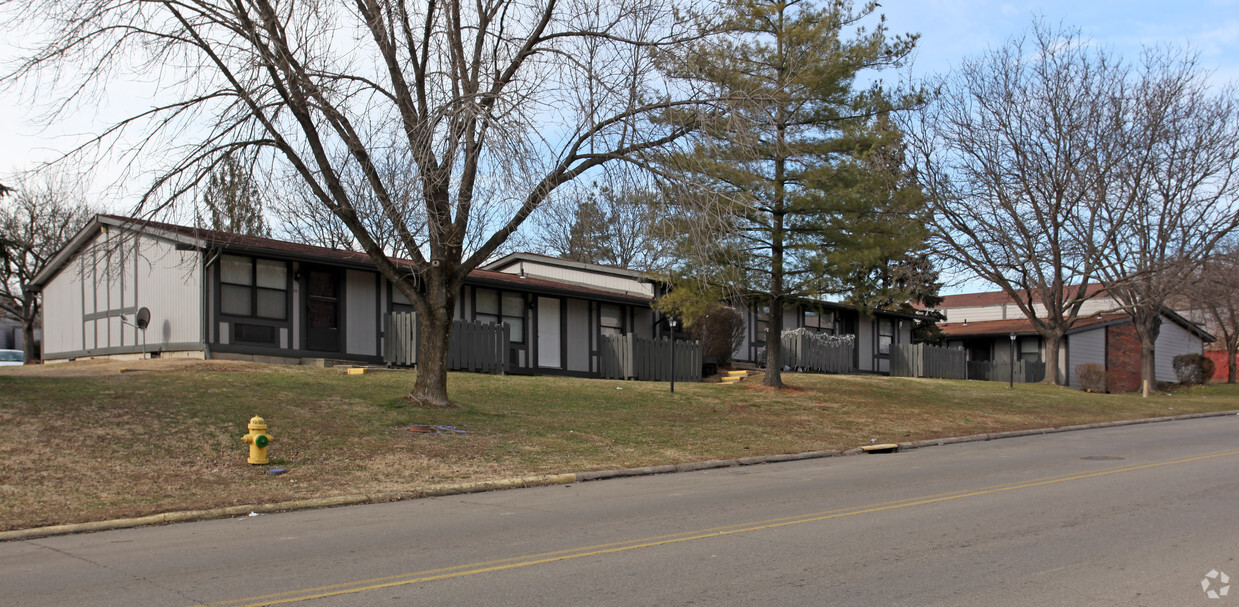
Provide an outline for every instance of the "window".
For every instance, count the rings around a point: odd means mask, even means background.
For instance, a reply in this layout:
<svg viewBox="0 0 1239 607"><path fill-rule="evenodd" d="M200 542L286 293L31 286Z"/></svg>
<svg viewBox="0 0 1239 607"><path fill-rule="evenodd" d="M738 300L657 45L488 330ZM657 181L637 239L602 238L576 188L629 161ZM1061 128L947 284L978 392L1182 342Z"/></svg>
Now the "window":
<svg viewBox="0 0 1239 607"><path fill-rule="evenodd" d="M621 306L614 304L600 304L599 310L600 314L600 329L602 335L613 336L624 335L625 333Z"/></svg>
<svg viewBox="0 0 1239 607"><path fill-rule="evenodd" d="M891 319L878 319L878 351L879 355L889 355L893 344L895 340L894 323Z"/></svg>
<svg viewBox="0 0 1239 607"><path fill-rule="evenodd" d="M1018 356L1020 361L1037 362L1041 362L1040 342L1040 338L1036 337L1019 338L1019 352Z"/></svg>
<svg viewBox="0 0 1239 607"><path fill-rule="evenodd" d="M804 311L804 320L803 325L806 329L817 332L827 334L834 334L834 320L833 313L829 312L822 313L817 310L806 308Z"/></svg>
<svg viewBox="0 0 1239 607"><path fill-rule="evenodd" d="M754 338L756 342L765 342L767 333L769 328L769 311L770 309L768 305L756 307L755 337Z"/></svg>
<svg viewBox="0 0 1239 607"><path fill-rule="evenodd" d="M502 292L490 289L475 289L475 306L474 317L476 321L487 323L505 324L509 326L511 343L524 343L524 298L520 293Z"/></svg>
<svg viewBox="0 0 1239 607"><path fill-rule="evenodd" d="M220 312L225 315L280 320L287 320L288 267L285 262L225 255L220 258L220 275L221 289Z"/></svg>

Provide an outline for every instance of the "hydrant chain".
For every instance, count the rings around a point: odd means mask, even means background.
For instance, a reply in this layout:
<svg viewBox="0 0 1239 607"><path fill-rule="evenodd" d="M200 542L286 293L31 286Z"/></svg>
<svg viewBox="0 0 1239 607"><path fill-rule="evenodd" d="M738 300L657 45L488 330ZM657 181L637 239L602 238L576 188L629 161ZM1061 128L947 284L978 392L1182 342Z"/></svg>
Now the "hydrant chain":
<svg viewBox="0 0 1239 607"><path fill-rule="evenodd" d="M259 416L254 416L248 423L249 433L242 436L242 440L249 444L249 452L248 463L257 465L268 463L267 450L269 444L273 439L267 432L268 427L264 419Z"/></svg>

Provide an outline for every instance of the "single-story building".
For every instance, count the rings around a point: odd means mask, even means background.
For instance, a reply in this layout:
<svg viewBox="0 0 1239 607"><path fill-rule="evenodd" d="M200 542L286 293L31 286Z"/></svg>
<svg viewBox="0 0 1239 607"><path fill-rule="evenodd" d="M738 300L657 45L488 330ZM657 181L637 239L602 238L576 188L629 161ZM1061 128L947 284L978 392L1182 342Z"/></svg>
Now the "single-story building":
<svg viewBox="0 0 1239 607"><path fill-rule="evenodd" d="M86 358L138 356L145 352L164 357L231 358L296 363L311 359L382 363L388 313L413 310L408 301L379 273L365 254L118 216L98 215L33 280L31 287L42 291L44 303L44 360L51 362ZM519 252L490 263L470 273L456 305L455 319L509 325L508 372L592 376L599 374L599 340L602 335L631 334L640 337L662 337L667 329L650 304L666 287L640 272ZM823 302L799 302L789 307L787 327L857 334L857 370L886 371L889 344L909 341L913 315L879 312L873 319L848 306ZM757 362L764 341L765 311L755 306L742 307L749 339L737 351L737 360ZM136 312L145 306L152 319L144 333L132 324Z"/></svg>
<svg viewBox="0 0 1239 607"><path fill-rule="evenodd" d="M1002 363L1010 362L1013 351L1016 360L1046 362L1044 340L1004 293L980 293L947 296L937 309L947 319L938 325L946 339L945 346L965 348L970 362L988 361ZM1115 304L1102 294L1086 302L1082 312L1090 315L1079 318L1060 346L1057 364L1058 373L1071 387L1080 388L1077 365L1093 363L1101 365L1110 379L1109 390L1113 392L1134 391L1140 388L1140 352L1139 341L1129 315L1114 311ZM1163 310L1159 336L1155 344L1156 382L1177 382L1172 359L1179 354L1202 352L1204 344L1214 341L1213 336L1169 308Z"/></svg>

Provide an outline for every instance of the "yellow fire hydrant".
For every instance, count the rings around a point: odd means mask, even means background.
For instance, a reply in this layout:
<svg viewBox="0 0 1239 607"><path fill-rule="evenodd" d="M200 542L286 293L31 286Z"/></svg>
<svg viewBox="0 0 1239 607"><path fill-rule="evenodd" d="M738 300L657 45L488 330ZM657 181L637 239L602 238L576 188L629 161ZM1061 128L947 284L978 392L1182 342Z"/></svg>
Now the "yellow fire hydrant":
<svg viewBox="0 0 1239 607"><path fill-rule="evenodd" d="M254 416L249 422L248 427L249 433L242 436L242 440L249 444L250 453L247 461L251 464L268 464L267 452L267 448L272 438L267 432L268 427L264 419L259 416Z"/></svg>

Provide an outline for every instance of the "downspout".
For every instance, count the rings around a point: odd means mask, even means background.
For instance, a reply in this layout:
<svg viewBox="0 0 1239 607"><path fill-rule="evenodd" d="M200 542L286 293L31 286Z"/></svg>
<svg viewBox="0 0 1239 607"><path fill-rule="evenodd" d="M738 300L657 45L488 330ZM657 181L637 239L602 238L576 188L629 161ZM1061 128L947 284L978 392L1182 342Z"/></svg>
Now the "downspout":
<svg viewBox="0 0 1239 607"><path fill-rule="evenodd" d="M204 247L200 250L202 254L202 264L200 284L200 298L201 320L200 335L203 354L205 360L212 359L208 336L209 334L210 313L208 305L208 267L218 256L218 250L211 256L212 250Z"/></svg>

